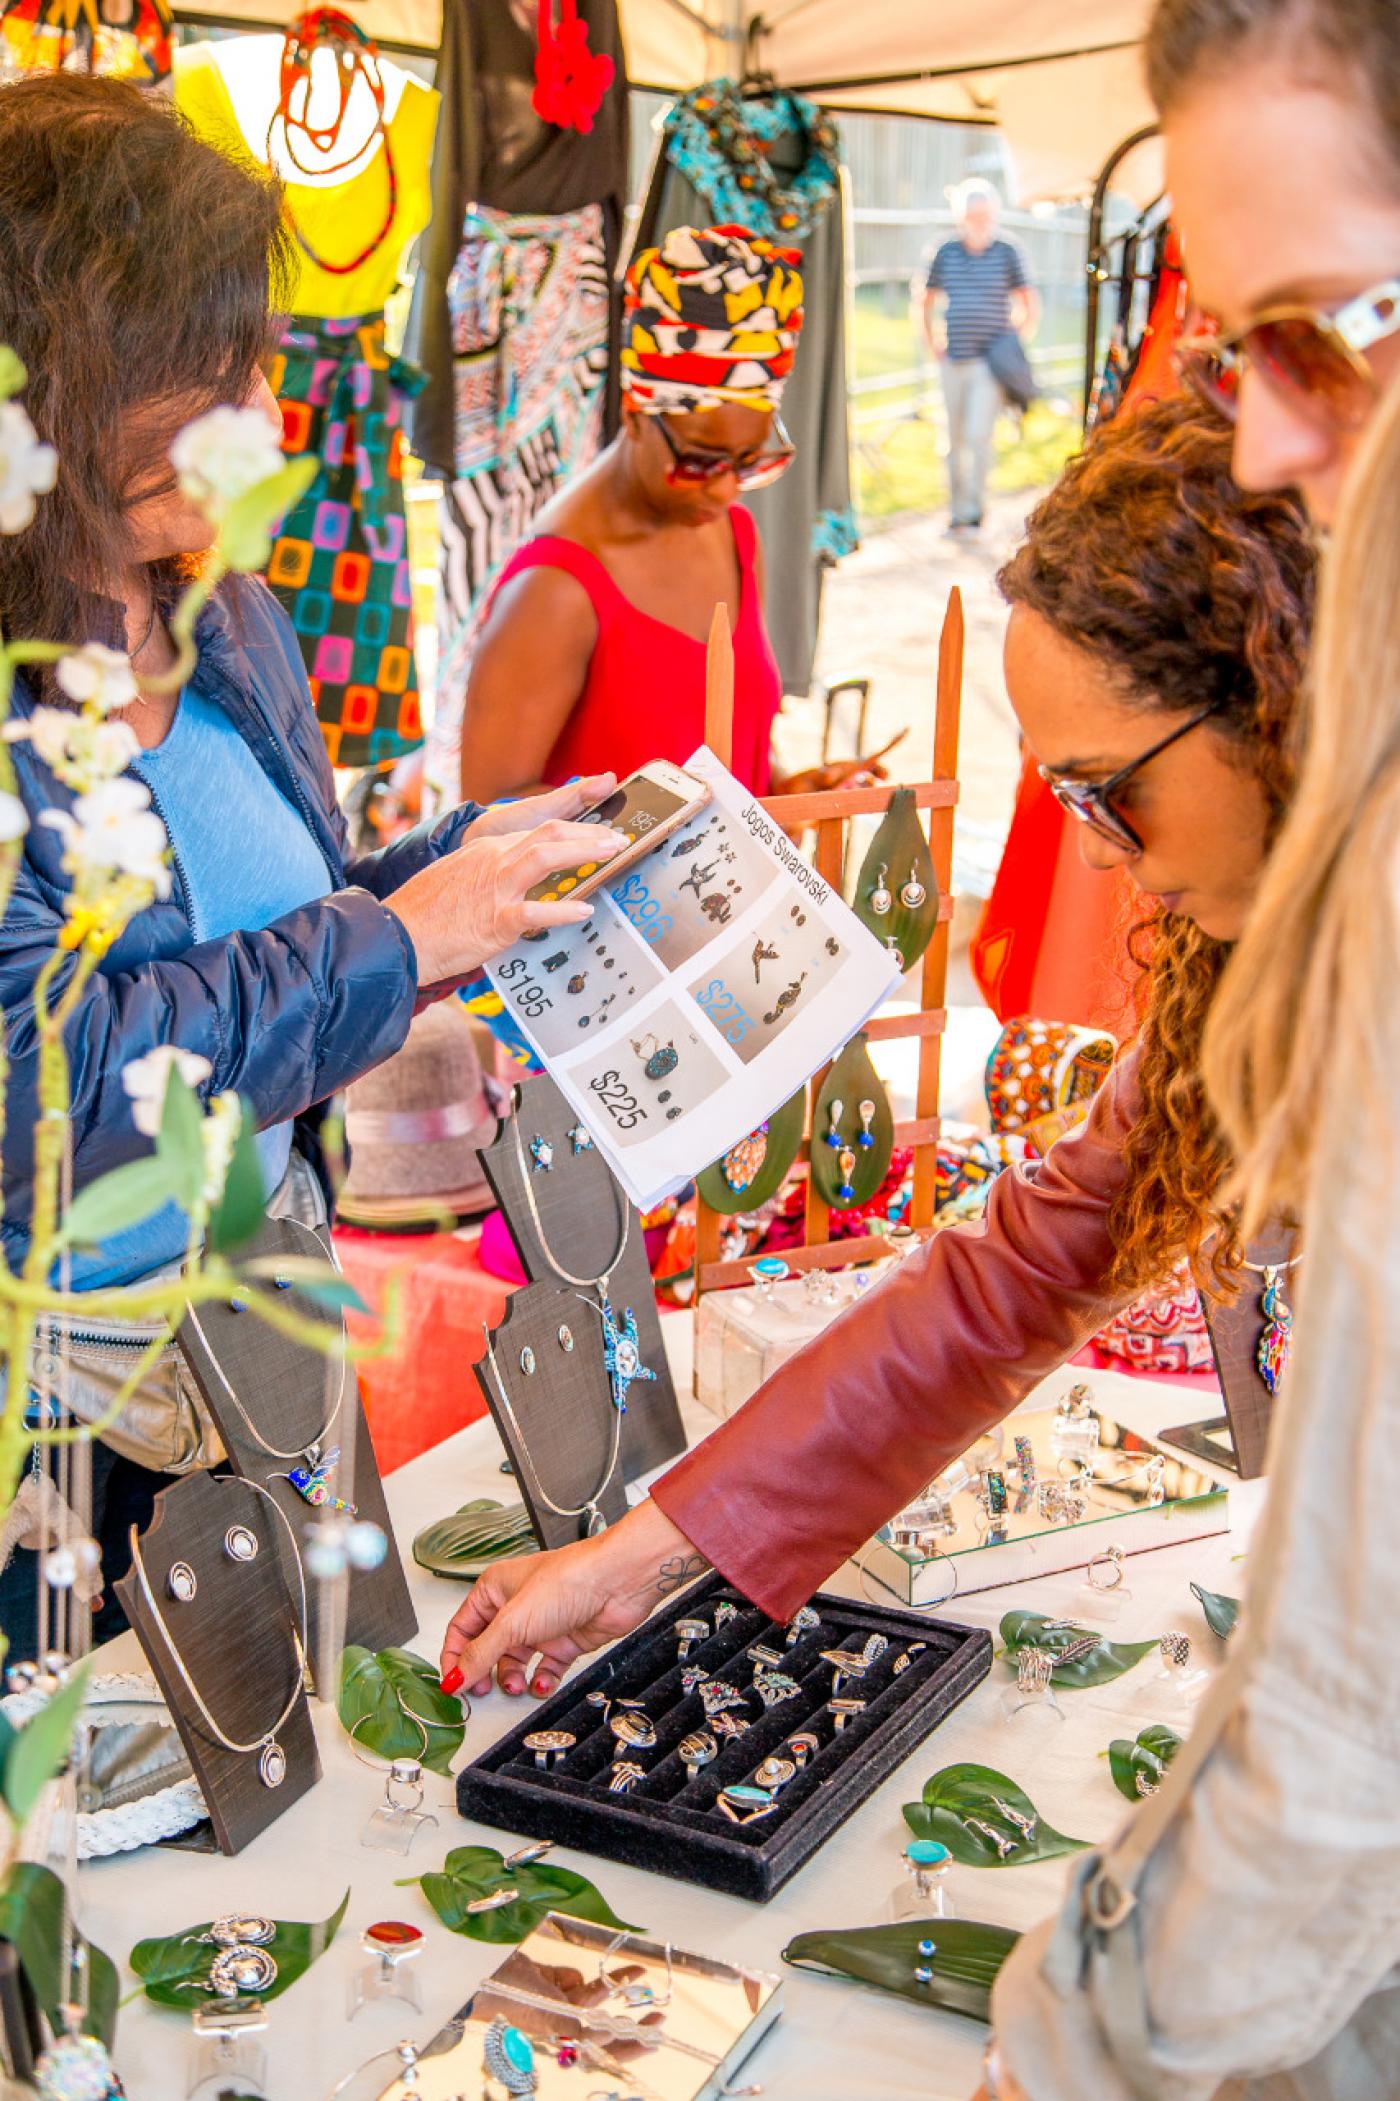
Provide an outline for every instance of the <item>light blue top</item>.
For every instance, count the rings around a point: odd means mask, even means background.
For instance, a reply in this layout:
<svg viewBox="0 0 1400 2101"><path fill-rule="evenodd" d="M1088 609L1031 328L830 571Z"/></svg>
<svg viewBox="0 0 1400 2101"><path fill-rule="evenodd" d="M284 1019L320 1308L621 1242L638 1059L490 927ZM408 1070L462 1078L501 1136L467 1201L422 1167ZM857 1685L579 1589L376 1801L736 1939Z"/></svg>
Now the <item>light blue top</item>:
<svg viewBox="0 0 1400 2101"><path fill-rule="evenodd" d="M284 914L327 894L332 874L304 819L260 767L255 755L221 707L192 684L182 694L172 727L161 744L136 756L131 769L146 783L172 842L177 887L190 921L192 945L266 927ZM130 1282L178 1259L185 1253L189 1228L181 1212L171 1203L149 1220L107 1240L100 1251L74 1259L73 1284L78 1289ZM271 1195L286 1172L293 1128L290 1121L268 1127L256 1136L266 1189Z"/></svg>

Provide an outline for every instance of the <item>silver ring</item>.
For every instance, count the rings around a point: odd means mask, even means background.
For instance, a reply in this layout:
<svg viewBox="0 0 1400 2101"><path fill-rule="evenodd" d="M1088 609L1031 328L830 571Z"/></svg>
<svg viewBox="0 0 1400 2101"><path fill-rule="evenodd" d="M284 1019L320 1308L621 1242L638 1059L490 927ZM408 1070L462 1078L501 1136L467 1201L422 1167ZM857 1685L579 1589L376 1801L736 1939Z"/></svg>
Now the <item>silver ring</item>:
<svg viewBox="0 0 1400 2101"><path fill-rule="evenodd" d="M835 1730L839 1732L843 1730L848 1720L864 1712L866 1704L863 1700L834 1696L826 1705L833 1718Z"/></svg>
<svg viewBox="0 0 1400 2101"><path fill-rule="evenodd" d="M1056 1660L1050 1651L1034 1646L1021 1649L1017 1657L1018 1691L1028 1695L1039 1695L1049 1692Z"/></svg>
<svg viewBox="0 0 1400 2101"><path fill-rule="evenodd" d="M618 1794L628 1794L642 1780L646 1777L645 1769L639 1764L633 1761L621 1761L612 1767L608 1785L608 1792Z"/></svg>
<svg viewBox="0 0 1400 2101"><path fill-rule="evenodd" d="M1189 1636L1178 1630L1170 1630L1159 1637L1159 1647L1165 1667L1174 1672L1183 1672L1190 1663L1192 1646Z"/></svg>
<svg viewBox="0 0 1400 2101"><path fill-rule="evenodd" d="M1120 1546L1113 1545L1091 1559L1087 1566L1087 1578L1091 1586L1102 1591L1112 1591L1121 1585L1125 1578L1124 1553Z"/></svg>
<svg viewBox="0 0 1400 2101"><path fill-rule="evenodd" d="M707 1731L693 1731L684 1737L677 1746L677 1753L685 1767L688 1781L694 1781L704 1767L711 1763L718 1756L718 1745L714 1736Z"/></svg>
<svg viewBox="0 0 1400 2101"><path fill-rule="evenodd" d="M711 1629L707 1621L696 1617L685 1617L674 1623L673 1629L678 1641L678 1660L684 1661L696 1645L709 1639Z"/></svg>
<svg viewBox="0 0 1400 2101"><path fill-rule="evenodd" d="M523 1748L533 1753L536 1766L541 1770L550 1771L555 1763L576 1745L576 1737L568 1731L547 1730L528 1733L523 1740Z"/></svg>

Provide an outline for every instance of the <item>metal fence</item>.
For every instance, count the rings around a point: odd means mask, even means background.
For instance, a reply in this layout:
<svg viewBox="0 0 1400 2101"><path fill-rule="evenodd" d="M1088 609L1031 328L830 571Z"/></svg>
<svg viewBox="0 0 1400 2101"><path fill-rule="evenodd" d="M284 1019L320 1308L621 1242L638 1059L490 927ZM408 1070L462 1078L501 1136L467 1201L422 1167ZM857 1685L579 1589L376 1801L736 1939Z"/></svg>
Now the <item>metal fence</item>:
<svg viewBox="0 0 1400 2101"><path fill-rule="evenodd" d="M852 423L857 430L942 413L936 368L927 356L918 319L924 278L935 251L954 226L949 190L971 175L988 180L1006 197L1014 194L1014 175L1003 140L994 129L891 116L842 114L838 118L851 201L849 248L857 316L848 366ZM1087 210L1076 204L1047 212L1004 209L1003 230L1023 248L1042 303L1040 325L1029 355L1045 392L1078 402L1082 395ZM653 141L652 118L666 106L663 98L637 93L633 102L634 196L639 195Z"/></svg>

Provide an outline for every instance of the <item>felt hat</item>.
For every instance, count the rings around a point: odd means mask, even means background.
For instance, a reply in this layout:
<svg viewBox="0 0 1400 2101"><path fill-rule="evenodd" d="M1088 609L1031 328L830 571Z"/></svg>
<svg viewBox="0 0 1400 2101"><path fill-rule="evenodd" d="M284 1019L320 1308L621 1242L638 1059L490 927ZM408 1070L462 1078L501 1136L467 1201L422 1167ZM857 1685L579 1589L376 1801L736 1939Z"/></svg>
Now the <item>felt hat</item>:
<svg viewBox="0 0 1400 2101"><path fill-rule="evenodd" d="M494 1201L480 1164L479 1148L492 1142L508 1092L483 1074L469 1017L457 999L438 1001L414 1019L403 1049L348 1088L345 1119L349 1170L337 1202L337 1219L344 1224L382 1230L420 1231L472 1217L488 1209Z"/></svg>

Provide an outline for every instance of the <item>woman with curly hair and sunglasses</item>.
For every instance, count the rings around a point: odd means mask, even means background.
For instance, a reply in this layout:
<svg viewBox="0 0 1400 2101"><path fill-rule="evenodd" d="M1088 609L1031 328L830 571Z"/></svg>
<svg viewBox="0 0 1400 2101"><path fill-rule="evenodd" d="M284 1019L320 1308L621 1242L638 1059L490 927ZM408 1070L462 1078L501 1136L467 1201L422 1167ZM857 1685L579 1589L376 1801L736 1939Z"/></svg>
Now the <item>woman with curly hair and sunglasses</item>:
<svg viewBox="0 0 1400 2101"><path fill-rule="evenodd" d="M838 786L854 775L881 773L848 760L773 781L769 747L783 686L765 623L763 545L743 495L775 481L794 458L780 406L801 333L803 288L797 254L735 227L686 228L638 255L627 273L621 358L622 422L612 443L547 505L530 536L506 565L467 644L473 651L459 718L453 712L454 669L446 665L428 764L434 782L475 798L490 799L594 771L597 752L621 778L656 757L682 763L704 739L706 640L716 604L728 607L734 648L733 772L762 795Z"/></svg>
<svg viewBox="0 0 1400 2101"><path fill-rule="evenodd" d="M1165 1216L1231 1237L1281 1210L1298 1217L1305 1256L1294 1351L1271 1433L1267 1503L1251 1542L1242 1626L1158 1794L1137 1806L1106 1845L1076 1857L1063 1909L1016 1945L995 1985L982 2101L1389 2101L1400 2094L1400 1826L1395 1813L1400 1657L1386 1613L1400 1586L1400 1143L1395 1106L1400 1044L1400 12L1393 0L1159 0L1147 38L1148 78L1163 120L1169 188L1207 330L1188 360L1200 389L1233 420L1239 521L1195 541L1206 516L1186 480L1168 517L1175 561L1140 594L1175 652L1201 648L1202 707L1231 668L1214 645L1232 618L1238 702L1256 678L1255 540L1244 521L1296 488L1317 526L1332 529L1298 783L1258 685L1258 732L1232 742L1180 692L1134 774L1114 699L1101 674L1114 660L1113 626L1046 638L1023 620L1007 661L1028 738L1080 813L1122 820L1084 832L1162 896L1151 1012L1082 1135L1056 1146L1033 1189L1004 1178L982 1235L951 1233L849 1318L850 1364L806 1351L605 1539L488 1577L450 1632L443 1659L476 1684L491 1670L517 1690L536 1651L549 1682L578 1650L625 1629L708 1557L770 1609L785 1608L792 1544L833 1543L881 1501L901 1439L927 1455L930 1425L959 1416L944 1452L988 1417L989 1384L1008 1402L1105 1303L1089 1283L1091 1242L1108 1277L1153 1240L1156 1172ZM1084 656L1077 724L1023 679L1075 648ZM1106 524L1126 567L1147 561L1133 509ZM1297 691L1304 637L1279 632ZM1237 779L1190 777L1235 752ZM1290 805L1273 841L1268 804L1281 790ZM1093 573L1105 548L1085 537L1078 558ZM1149 418L1097 441L1130 446Z"/></svg>
<svg viewBox="0 0 1400 2101"><path fill-rule="evenodd" d="M1141 1031L1078 1132L1055 1145L1036 1178L1009 1172L993 1187L984 1224L942 1232L779 1372L745 1406L656 1485L650 1498L603 1538L487 1572L451 1626L443 1670L521 1692L533 1654L542 1658L531 1689L548 1692L577 1652L633 1625L685 1575L711 1565L781 1621L895 1510L1143 1290L1187 1257L1208 1289L1237 1266L1241 1251L1218 1197L1226 1158L1200 1086L1200 1043L1214 991L1245 916L1290 788L1289 743L1309 640L1315 556L1300 504L1287 494L1245 495L1231 479L1229 429L1184 395L1107 425L1030 517L1025 542L999 576L1012 609L1005 650L1006 683L1028 745L1084 823L1083 851L1096 866L1125 866L1143 896L1135 944L1144 964Z"/></svg>

